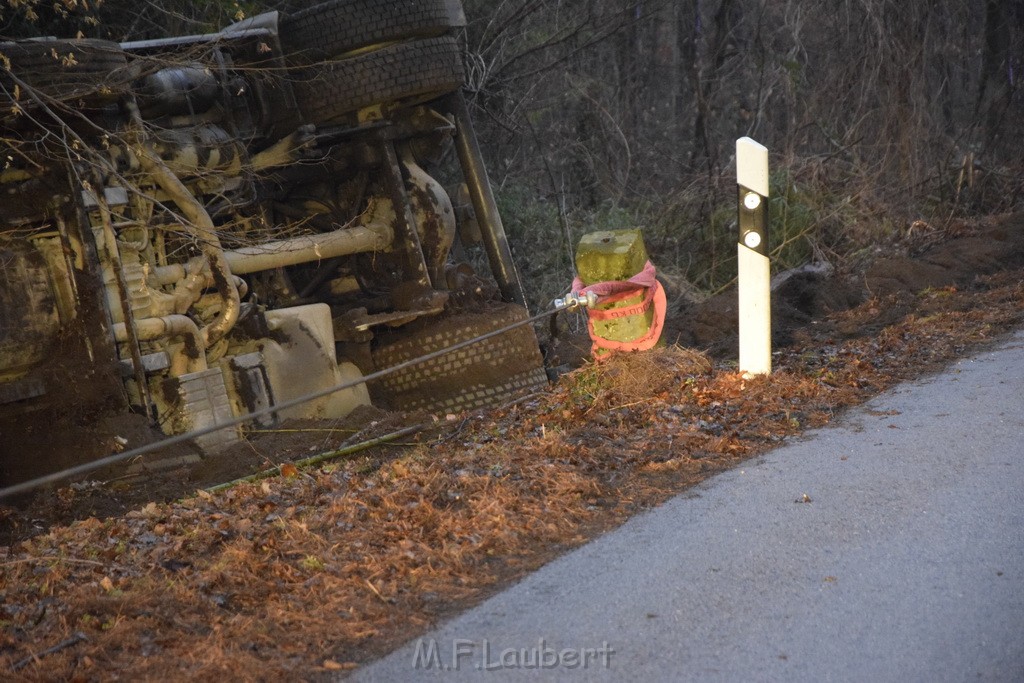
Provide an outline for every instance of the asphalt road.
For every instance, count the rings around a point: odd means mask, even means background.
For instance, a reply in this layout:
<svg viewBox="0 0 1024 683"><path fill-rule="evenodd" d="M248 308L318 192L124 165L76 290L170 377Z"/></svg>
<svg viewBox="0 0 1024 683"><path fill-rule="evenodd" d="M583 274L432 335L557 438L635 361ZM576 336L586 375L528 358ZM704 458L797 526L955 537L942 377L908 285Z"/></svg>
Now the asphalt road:
<svg viewBox="0 0 1024 683"><path fill-rule="evenodd" d="M554 562L448 624L354 674L356 681L478 680L623 681L1024 681L1024 330L993 350L959 362L940 375L896 387L827 427L713 479Z"/></svg>

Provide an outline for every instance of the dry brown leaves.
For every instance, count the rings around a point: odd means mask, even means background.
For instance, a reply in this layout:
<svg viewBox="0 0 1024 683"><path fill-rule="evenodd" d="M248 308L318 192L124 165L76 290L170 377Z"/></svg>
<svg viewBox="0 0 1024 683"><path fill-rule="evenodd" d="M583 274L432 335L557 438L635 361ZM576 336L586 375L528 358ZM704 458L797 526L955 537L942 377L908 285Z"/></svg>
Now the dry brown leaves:
<svg viewBox="0 0 1024 683"><path fill-rule="evenodd" d="M861 400L900 379L931 368L1023 321L1024 286L1017 272L986 279L971 293L948 290L921 293L913 314L873 335L846 339L834 331L842 326L867 327L884 302L870 301L807 340L804 346L783 349L773 376L746 380L726 367L714 370L703 356L675 348L617 358L570 373L550 394L491 416L475 416L411 449L382 451L374 467L362 459L164 505L152 504L116 519L82 521L0 551L0 669L6 679L263 680L279 677L325 679L383 652L500 585L627 516L807 428L827 422L837 410Z"/></svg>

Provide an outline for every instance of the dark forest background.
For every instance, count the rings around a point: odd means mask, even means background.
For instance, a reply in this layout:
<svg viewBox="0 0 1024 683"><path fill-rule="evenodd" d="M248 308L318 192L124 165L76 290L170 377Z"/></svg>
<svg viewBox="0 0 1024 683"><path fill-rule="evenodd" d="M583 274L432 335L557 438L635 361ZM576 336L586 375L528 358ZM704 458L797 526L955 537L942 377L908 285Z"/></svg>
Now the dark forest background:
<svg viewBox="0 0 1024 683"><path fill-rule="evenodd" d="M569 283L571 250L582 233L596 229L642 227L658 269L674 286L710 292L727 285L734 275L735 185L732 166L735 139L747 134L770 148L772 168L772 250L777 270L816 260L851 270L881 252L912 250L922 237L953 230L966 217L1018 208L1024 184L1020 75L1024 74L1024 1L1003 0L463 0L469 24L465 31L468 89L490 173L521 268L537 299L549 298ZM315 3L292 0L237 2L230 0L5 0L0 33L7 38L41 35L101 37L121 41L208 32L242 17L271 9L288 11Z"/></svg>

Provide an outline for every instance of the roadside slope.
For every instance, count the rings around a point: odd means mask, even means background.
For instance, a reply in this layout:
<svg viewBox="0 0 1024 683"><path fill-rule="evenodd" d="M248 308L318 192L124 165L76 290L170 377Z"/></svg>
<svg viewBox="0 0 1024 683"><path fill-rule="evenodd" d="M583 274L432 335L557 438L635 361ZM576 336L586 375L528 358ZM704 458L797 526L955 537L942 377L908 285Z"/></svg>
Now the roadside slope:
<svg viewBox="0 0 1024 683"><path fill-rule="evenodd" d="M329 680L389 652L575 547L723 470L738 466L898 383L937 370L1024 325L1024 271L1009 270L956 285L876 297L801 328L777 354L777 369L770 377L745 381L728 362L710 363L700 354L673 346L581 368L563 377L551 390L498 410L439 419L431 430L354 457L215 493L147 503L103 515L101 503L121 496L121 480L85 482L40 495L36 506L0 509L0 562L0 668L11 680L61 680L120 677L141 681L175 678L194 680L293 678ZM346 425L311 425L301 455L337 447ZM249 444L260 457L283 454L256 438ZM180 473L179 491L195 490L197 482Z"/></svg>
<svg viewBox="0 0 1024 683"><path fill-rule="evenodd" d="M939 376L898 386L849 413L837 424L718 476L551 564L454 621L357 673L353 680L701 680L1021 680L1024 676L1024 417L1024 331L998 348L956 363ZM606 668L597 656L586 670L568 667L524 670L522 655L501 656L505 648L538 648L541 641L554 652L609 646L614 651ZM436 643L439 663L456 672L414 666L416 646Z"/></svg>

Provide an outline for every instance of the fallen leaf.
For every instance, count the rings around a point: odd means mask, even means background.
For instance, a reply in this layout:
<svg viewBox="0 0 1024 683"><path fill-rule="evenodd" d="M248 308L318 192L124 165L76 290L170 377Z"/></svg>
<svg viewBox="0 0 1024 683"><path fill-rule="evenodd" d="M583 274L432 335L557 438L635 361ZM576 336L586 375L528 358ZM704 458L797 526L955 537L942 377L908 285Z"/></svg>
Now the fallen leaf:
<svg viewBox="0 0 1024 683"><path fill-rule="evenodd" d="M286 463L280 466L280 472L283 477L290 478L295 478L299 476L299 470L294 464L290 463Z"/></svg>
<svg viewBox="0 0 1024 683"><path fill-rule="evenodd" d="M340 663L330 659L328 659L323 661L323 668L330 670L350 670L356 668L358 665L354 662L348 662Z"/></svg>

